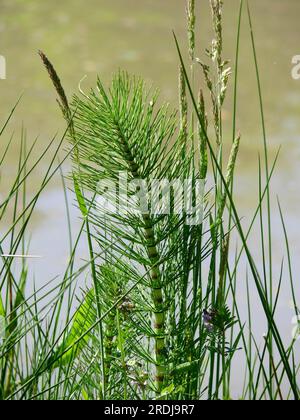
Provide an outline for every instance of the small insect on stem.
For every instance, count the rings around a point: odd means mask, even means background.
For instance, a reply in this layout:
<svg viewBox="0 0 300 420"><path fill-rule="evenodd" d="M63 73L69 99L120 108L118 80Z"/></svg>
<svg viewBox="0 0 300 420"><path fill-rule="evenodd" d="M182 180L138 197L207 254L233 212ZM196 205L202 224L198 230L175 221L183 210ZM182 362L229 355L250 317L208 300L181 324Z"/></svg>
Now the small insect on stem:
<svg viewBox="0 0 300 420"><path fill-rule="evenodd" d="M135 309L135 304L133 303L128 299L124 299L123 303L119 306L119 310L125 314L129 314L131 312Z"/></svg>
<svg viewBox="0 0 300 420"><path fill-rule="evenodd" d="M204 310L203 313L203 322L206 329L210 332L212 332L214 329L214 321L216 313L215 311L210 311Z"/></svg>

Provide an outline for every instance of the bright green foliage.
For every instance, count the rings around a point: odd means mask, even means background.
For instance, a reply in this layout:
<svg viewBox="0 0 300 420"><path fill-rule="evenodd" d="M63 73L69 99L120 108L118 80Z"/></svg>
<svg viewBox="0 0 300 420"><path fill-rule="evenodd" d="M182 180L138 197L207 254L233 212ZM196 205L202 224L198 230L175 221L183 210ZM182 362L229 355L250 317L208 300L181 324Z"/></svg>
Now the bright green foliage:
<svg viewBox="0 0 300 420"><path fill-rule="evenodd" d="M122 330L130 331L125 346L126 361L135 359L143 370L150 372L147 388L151 396L151 390L158 392L170 384L169 367L178 356L179 347L184 363L186 356L199 359L202 350L199 342L194 341L201 325L201 311L202 303L197 292L197 280L193 281L191 274L198 263L208 255L208 243L199 254L200 226L188 226L186 213L152 214L150 191L144 186L151 185L152 180L162 181L166 178L169 182L191 178L195 180L199 177L193 165L193 158L186 155L187 144L175 132L177 121L174 113L170 113L167 105L157 106L157 95L147 91L141 80L130 77L125 73L119 73L113 81L108 94L99 80L96 91L91 91L88 96L74 99L70 109L75 113L74 119L75 141L78 140L75 166L76 179L80 181L90 208L88 217L90 225L94 226L94 237L100 251L106 249L97 263L99 287L104 291L100 295L100 304L103 308L109 300L112 305L136 283L136 287L119 306ZM119 181L120 172L126 173L129 183L137 182L141 188L139 202L130 201L127 212L105 214L96 198L99 186L104 181L110 186ZM115 307L105 318L105 380L109 390L118 380L118 366L120 361L113 353L117 335ZM189 316L196 318L188 337L184 338ZM133 391L138 394L144 391L138 384ZM187 297L193 288L194 300ZM178 318L181 308L185 311ZM120 290L115 290L116 282ZM139 208L143 201L144 209ZM109 291L113 292L110 300Z"/></svg>
<svg viewBox="0 0 300 420"><path fill-rule="evenodd" d="M48 362L49 368L53 369L62 366L68 366L80 353L89 341L91 334L89 331L90 327L94 324L96 317L93 308L94 296L95 294L93 289L89 291L77 310L74 316L70 330L63 338L63 342L49 359ZM82 335L84 335L82 339L80 339Z"/></svg>

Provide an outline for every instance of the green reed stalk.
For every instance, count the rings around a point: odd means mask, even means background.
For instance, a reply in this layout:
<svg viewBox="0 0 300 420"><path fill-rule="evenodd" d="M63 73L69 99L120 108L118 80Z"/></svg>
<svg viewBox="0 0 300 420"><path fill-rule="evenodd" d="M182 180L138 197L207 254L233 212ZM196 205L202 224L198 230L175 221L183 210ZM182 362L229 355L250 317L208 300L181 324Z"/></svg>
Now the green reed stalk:
<svg viewBox="0 0 300 420"><path fill-rule="evenodd" d="M231 205L235 221L247 258L259 296L273 335L287 376L294 396L295 400L299 399L298 387L294 377L280 333L274 319L272 311L271 311L264 291L262 287L261 280L257 268L250 252L234 201L223 174L212 146L206 133L207 142L212 158L220 175L221 179ZM174 33L175 41L181 64L183 68L187 84L195 111L199 121L201 124L201 118L198 112L197 102L194 95L186 70L180 48L176 37Z"/></svg>

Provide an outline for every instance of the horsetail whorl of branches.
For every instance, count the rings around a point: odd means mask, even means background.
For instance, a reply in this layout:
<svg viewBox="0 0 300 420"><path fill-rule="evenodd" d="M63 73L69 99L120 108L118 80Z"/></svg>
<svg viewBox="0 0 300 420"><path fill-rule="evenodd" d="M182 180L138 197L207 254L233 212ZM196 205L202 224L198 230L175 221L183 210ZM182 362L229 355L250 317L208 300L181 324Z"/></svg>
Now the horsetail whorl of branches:
<svg viewBox="0 0 300 420"><path fill-rule="evenodd" d="M170 337L165 323L171 317L169 310L170 294L181 287L183 258L188 266L192 266L194 258L192 253L187 259L182 243L198 240L195 236L196 226L187 230L185 226L185 215L163 214L157 215L150 211L150 200L147 190L140 189L140 201L146 200L148 210L141 212L133 201L125 213L113 213L103 215L100 205L88 200L89 191L93 196L98 193L101 182L115 182L121 172L126 172L130 181L140 183L166 179L170 181L198 176L193 171L192 158L183 153L186 149L186 142L182 142L182 133L177 132L178 120L175 112L170 112L168 104L157 108L157 94L147 90L143 81L120 71L113 79L111 87L107 92L99 79L97 85L97 90L92 90L88 96L75 96L70 106L71 111L74 115L74 131L78 145L78 158L81 187L90 210L89 220L95 231L94 238L100 248L106 247L106 259L113 262L103 270L99 267L101 285L110 284L111 278L119 278L138 279L140 293L135 298L137 303L133 307L139 306L139 311L134 310L130 316L132 324L132 342L125 347L129 353L143 364L151 362L154 369L153 389L159 394L171 379L168 373L172 358L169 347ZM109 321L104 332L106 349L105 376L108 387L113 382L114 360L112 353L112 340L116 339ZM182 84L182 116L187 119L186 98ZM123 288L130 287L131 279L123 284ZM173 257L179 262L174 272ZM131 325L128 316L124 323ZM182 127L187 131L187 121ZM105 294L100 298L105 300Z"/></svg>

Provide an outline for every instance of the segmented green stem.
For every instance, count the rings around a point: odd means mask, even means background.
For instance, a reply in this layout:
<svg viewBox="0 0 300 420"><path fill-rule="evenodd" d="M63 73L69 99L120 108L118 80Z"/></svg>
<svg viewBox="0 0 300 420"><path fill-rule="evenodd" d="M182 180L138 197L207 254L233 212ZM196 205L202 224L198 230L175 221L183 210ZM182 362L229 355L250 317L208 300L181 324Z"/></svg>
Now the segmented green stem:
<svg viewBox="0 0 300 420"><path fill-rule="evenodd" d="M155 368L155 374L156 392L159 393L162 391L164 385L166 373L166 354L165 331L165 309L162 282L162 276L159 267L160 258L156 243L154 228L151 219L150 214L143 214L142 216L144 224L144 234L146 242L146 251L152 267L150 272L151 284L151 294L153 306L153 329L155 333L154 341L155 339L155 359L156 363ZM130 171L134 179L140 179L138 166L135 162L128 144L119 127L116 121L119 130L119 134L122 146L124 150L126 160L129 166Z"/></svg>
<svg viewBox="0 0 300 420"><path fill-rule="evenodd" d="M144 230L147 243L147 253L150 260L152 268L151 271L151 279L152 299L154 306L154 320L155 342L156 368L156 379L157 391L161 392L165 379L166 350L165 345L165 314L164 301L162 287L161 275L159 267L159 254L155 242L155 236L150 216L144 214L143 219L145 223L145 228Z"/></svg>
<svg viewBox="0 0 300 420"><path fill-rule="evenodd" d="M116 336L116 311L111 311L107 316L106 327L104 341L105 358L104 365L104 377L105 385L107 385L109 381L109 377L112 358L113 349L115 345L114 340Z"/></svg>

